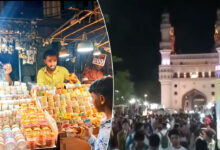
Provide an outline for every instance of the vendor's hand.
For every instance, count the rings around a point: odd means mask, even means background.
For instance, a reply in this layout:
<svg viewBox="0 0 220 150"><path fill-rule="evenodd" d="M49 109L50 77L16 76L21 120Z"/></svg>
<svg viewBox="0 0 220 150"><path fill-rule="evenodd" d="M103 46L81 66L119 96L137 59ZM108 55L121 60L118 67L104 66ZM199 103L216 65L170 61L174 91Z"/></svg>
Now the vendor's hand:
<svg viewBox="0 0 220 150"><path fill-rule="evenodd" d="M84 125L83 127L84 129L84 133L81 137L80 135L80 138L86 141L90 138L92 134L90 130L87 126Z"/></svg>
<svg viewBox="0 0 220 150"><path fill-rule="evenodd" d="M3 68L5 69L5 72L7 75L11 73L12 72L12 68L11 64L5 64Z"/></svg>

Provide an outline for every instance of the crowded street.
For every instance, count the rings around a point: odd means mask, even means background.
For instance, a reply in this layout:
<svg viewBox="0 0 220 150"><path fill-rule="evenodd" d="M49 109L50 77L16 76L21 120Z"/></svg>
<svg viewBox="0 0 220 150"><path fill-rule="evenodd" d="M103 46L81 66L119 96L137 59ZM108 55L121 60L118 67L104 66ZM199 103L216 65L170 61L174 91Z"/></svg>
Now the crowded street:
<svg viewBox="0 0 220 150"><path fill-rule="evenodd" d="M148 115L130 114L124 114L120 111L116 112L112 126L111 139L109 145L109 149L132 150L182 150L214 150L218 149L216 146L217 142L216 131L216 122L215 107L210 108L211 113L206 115L202 113L178 113L170 114L163 110L163 114L157 114L156 111L149 111Z"/></svg>

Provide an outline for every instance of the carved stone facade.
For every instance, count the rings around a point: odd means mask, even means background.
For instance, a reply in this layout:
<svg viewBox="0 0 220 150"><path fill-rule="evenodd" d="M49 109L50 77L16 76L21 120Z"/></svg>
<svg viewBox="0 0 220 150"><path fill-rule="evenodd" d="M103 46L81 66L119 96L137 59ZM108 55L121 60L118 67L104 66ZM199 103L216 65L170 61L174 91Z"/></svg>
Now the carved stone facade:
<svg viewBox="0 0 220 150"><path fill-rule="evenodd" d="M220 49L219 51L220 42L219 38L216 41L216 53L190 54L173 54L171 47L170 32L171 26L169 22L169 16L167 13L162 15L161 34L160 50L161 56L161 64L159 67L159 80L161 84L161 102L166 108L190 110L193 110L200 106L205 105L209 103L213 103L215 101L216 91L216 85L217 79L216 68L220 63ZM220 33L220 12L218 9L217 13L218 17L217 16L216 29L217 33ZM219 37L220 36L215 34L215 36Z"/></svg>

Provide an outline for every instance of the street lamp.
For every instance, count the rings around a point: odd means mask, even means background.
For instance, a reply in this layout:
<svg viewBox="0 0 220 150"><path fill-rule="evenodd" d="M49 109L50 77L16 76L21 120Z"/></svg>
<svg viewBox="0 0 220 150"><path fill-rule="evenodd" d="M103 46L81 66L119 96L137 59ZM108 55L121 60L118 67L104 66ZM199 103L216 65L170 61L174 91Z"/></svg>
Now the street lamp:
<svg viewBox="0 0 220 150"><path fill-rule="evenodd" d="M118 96L119 90L115 90L117 96L116 100L118 100Z"/></svg>
<svg viewBox="0 0 220 150"><path fill-rule="evenodd" d="M136 101L134 98L129 101L130 104L134 104Z"/></svg>
<svg viewBox="0 0 220 150"><path fill-rule="evenodd" d="M148 95L146 94L144 95L145 99Z"/></svg>
<svg viewBox="0 0 220 150"><path fill-rule="evenodd" d="M146 94L144 94L145 101L148 101L146 99L148 95Z"/></svg>
<svg viewBox="0 0 220 150"><path fill-rule="evenodd" d="M147 100L146 102L145 100L144 105L147 106L148 104Z"/></svg>

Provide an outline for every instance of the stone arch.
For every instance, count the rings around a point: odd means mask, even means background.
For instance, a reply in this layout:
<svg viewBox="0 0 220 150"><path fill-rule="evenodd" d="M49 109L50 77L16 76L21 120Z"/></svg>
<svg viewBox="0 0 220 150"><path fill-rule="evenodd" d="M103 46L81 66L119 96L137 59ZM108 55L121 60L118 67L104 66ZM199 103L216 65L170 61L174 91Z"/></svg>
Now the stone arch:
<svg viewBox="0 0 220 150"><path fill-rule="evenodd" d="M189 91L184 94L182 98L182 107L183 109L187 107L189 110L193 110L195 109L195 105L199 106L198 107L206 104L207 102L207 98L205 94L196 89L193 89Z"/></svg>

